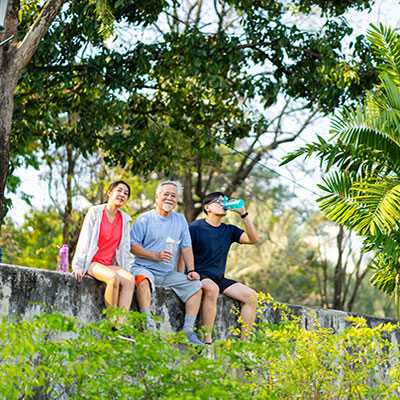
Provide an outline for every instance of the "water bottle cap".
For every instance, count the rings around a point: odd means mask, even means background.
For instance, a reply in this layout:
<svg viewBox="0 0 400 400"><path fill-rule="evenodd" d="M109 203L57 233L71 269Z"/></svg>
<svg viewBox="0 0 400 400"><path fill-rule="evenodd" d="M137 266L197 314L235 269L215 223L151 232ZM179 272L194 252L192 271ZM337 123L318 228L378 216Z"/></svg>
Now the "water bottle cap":
<svg viewBox="0 0 400 400"><path fill-rule="evenodd" d="M169 244L175 244L175 240L169 237L166 239L166 243Z"/></svg>

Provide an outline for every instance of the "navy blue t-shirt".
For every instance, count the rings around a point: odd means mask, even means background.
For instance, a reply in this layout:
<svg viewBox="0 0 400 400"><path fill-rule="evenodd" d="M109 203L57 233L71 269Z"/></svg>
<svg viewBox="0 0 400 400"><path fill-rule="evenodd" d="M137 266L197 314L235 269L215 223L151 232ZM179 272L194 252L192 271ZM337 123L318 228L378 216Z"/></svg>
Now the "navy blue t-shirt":
<svg viewBox="0 0 400 400"><path fill-rule="evenodd" d="M223 276L225 272L227 257L231 244L235 242L239 243L239 239L244 231L234 225L221 223L220 227L215 227L206 222L204 218L193 222L189 225L189 229L192 241L192 245L194 257L195 269L198 273L206 275L215 278Z"/></svg>

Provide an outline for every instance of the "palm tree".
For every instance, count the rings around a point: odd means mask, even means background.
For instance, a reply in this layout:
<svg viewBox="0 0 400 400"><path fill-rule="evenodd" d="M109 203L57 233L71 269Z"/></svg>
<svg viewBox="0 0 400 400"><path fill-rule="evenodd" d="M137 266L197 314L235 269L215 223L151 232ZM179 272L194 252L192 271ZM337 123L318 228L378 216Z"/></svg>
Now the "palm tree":
<svg viewBox="0 0 400 400"><path fill-rule="evenodd" d="M284 164L301 155L309 156L315 152L326 166L326 171L330 173L324 178L324 184L318 186L328 194L318 200L321 208L329 219L357 232L363 239L365 251L374 251L375 255L370 264L372 272L371 280L374 285L386 293L394 294L396 305L396 319L400 314L399 290L400 276L400 37L389 27L372 25L366 36L371 44L371 48L378 61L379 77L380 82L368 95L365 103L355 108L346 108L333 118L331 125L331 138L329 142L318 136L318 142L312 143L292 153L285 157Z"/></svg>

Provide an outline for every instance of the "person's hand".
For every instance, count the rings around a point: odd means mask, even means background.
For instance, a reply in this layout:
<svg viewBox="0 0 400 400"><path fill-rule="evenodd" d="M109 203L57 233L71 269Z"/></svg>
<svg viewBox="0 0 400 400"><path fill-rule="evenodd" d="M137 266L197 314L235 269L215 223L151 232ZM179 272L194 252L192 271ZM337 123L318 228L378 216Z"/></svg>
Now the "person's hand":
<svg viewBox="0 0 400 400"><path fill-rule="evenodd" d="M76 270L72 272L74 273L76 280L77 278L78 282L82 282L82 280L85 274L83 270Z"/></svg>
<svg viewBox="0 0 400 400"><path fill-rule="evenodd" d="M163 262L170 263L173 259L173 255L170 251L166 250L163 250L158 253L156 253L157 255L157 261L161 261Z"/></svg>
<svg viewBox="0 0 400 400"><path fill-rule="evenodd" d="M245 207L241 207L243 208L239 208L233 209L229 208L230 211L233 211L239 214L239 215L243 215L246 212Z"/></svg>
<svg viewBox="0 0 400 400"><path fill-rule="evenodd" d="M199 280L200 278L199 274L195 271L190 271L187 275L188 279L191 280Z"/></svg>

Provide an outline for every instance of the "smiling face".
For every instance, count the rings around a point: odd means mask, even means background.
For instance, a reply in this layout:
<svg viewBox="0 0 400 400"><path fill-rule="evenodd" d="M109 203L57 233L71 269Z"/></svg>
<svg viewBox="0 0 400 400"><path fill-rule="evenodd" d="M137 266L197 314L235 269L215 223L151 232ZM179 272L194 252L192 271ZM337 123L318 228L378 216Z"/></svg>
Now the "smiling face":
<svg viewBox="0 0 400 400"><path fill-rule="evenodd" d="M157 211L162 215L166 214L169 215L176 206L178 201L178 189L175 185L171 184L166 184L161 187L161 190L156 196Z"/></svg>
<svg viewBox="0 0 400 400"><path fill-rule="evenodd" d="M129 194L129 189L125 184L121 183L115 187L107 192L108 199L107 203L118 208L123 206L126 202L128 200Z"/></svg>

